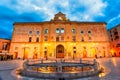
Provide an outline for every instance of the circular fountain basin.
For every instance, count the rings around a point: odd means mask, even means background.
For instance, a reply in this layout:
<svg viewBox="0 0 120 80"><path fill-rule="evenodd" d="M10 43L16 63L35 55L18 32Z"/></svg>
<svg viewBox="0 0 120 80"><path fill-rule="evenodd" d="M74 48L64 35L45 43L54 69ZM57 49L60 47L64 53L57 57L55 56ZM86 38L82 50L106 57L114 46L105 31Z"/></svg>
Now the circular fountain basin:
<svg viewBox="0 0 120 80"><path fill-rule="evenodd" d="M92 76L97 75L102 72L103 69L98 64L96 60L90 61L79 60L77 61L73 60L75 61L59 60L51 61L35 60L29 60L25 61L23 65L23 69L19 69L18 68L17 73L23 76L38 78L51 79L62 79L60 78L67 79L75 79L79 78L88 77Z"/></svg>

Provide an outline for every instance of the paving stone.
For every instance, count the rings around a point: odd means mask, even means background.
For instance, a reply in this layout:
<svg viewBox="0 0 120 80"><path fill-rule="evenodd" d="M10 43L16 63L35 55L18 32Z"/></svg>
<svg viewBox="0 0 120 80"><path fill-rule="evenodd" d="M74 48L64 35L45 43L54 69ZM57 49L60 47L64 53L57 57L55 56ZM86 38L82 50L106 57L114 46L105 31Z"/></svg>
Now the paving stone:
<svg viewBox="0 0 120 80"><path fill-rule="evenodd" d="M114 58L103 58L97 59L97 60L101 66L105 69L103 74L100 75L105 75L101 77L97 76L85 78L79 79L73 79L76 80L120 80L120 58L116 58L118 57ZM32 78L23 77L21 78L17 76L19 75L14 75L13 77L12 73L14 69L15 70L17 68L22 66L23 62L23 60L12 60L8 61L0 61L0 80L51 80L49 79L38 79ZM14 72L15 74L15 71Z"/></svg>

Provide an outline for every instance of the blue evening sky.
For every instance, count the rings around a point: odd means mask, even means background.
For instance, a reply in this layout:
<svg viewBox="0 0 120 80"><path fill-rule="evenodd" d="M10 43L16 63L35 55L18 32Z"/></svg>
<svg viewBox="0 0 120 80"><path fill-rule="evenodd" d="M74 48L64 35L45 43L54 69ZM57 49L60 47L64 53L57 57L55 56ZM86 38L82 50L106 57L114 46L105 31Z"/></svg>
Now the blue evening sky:
<svg viewBox="0 0 120 80"><path fill-rule="evenodd" d="M60 11L65 14L66 14L67 18L68 18L72 21L83 21L100 22L106 22L107 24L107 29L109 29L119 24L120 24L120 0L0 0L0 38L4 38L11 39L12 34L13 30L13 23L16 22L39 22L48 21L54 17L54 14L58 13Z"/></svg>

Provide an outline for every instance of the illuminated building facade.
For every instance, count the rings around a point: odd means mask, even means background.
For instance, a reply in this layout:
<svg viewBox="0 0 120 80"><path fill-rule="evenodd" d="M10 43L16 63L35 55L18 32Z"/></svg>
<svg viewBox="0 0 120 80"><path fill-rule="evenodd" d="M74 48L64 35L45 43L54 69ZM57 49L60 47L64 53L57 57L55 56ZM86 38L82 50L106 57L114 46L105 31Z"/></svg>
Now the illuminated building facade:
<svg viewBox="0 0 120 80"><path fill-rule="evenodd" d="M9 52L10 44L10 40L6 39L4 39L0 38L0 53L8 53Z"/></svg>
<svg viewBox="0 0 120 80"><path fill-rule="evenodd" d="M108 31L110 43L110 45L112 56L120 56L120 24L118 25L113 28L109 30Z"/></svg>
<svg viewBox="0 0 120 80"><path fill-rule="evenodd" d="M54 58L79 58L92 57L90 58L97 57L108 57L111 55L110 52L109 43L107 34L106 29L106 23L102 22L84 22L70 21L70 20L66 18L65 14L64 14L60 12L54 15L56 16L50 21L42 22L29 22L23 23L25 22L20 22L14 23L14 29L11 42L10 53L14 55L14 58L24 58L22 59L32 58L36 59L37 58L43 58L47 59Z"/></svg>

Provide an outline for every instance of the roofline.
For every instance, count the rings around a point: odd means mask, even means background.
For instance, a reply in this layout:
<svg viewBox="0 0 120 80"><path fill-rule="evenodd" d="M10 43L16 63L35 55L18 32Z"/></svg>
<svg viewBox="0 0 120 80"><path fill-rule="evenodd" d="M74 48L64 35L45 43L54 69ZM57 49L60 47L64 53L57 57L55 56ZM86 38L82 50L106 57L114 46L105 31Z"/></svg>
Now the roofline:
<svg viewBox="0 0 120 80"><path fill-rule="evenodd" d="M120 26L120 24L116 24L118 25L111 27L113 28L111 28L107 30L111 30L115 28Z"/></svg>
<svg viewBox="0 0 120 80"><path fill-rule="evenodd" d="M119 24L114 27L119 27L120 25L120 24Z"/></svg>
<svg viewBox="0 0 120 80"><path fill-rule="evenodd" d="M12 40L10 39L4 38L0 38L1 39L8 40Z"/></svg>
<svg viewBox="0 0 120 80"><path fill-rule="evenodd" d="M51 23L74 23L87 24L108 24L105 22L84 22L72 21L47 21L43 22L16 22L12 25L21 24L38 24Z"/></svg>

